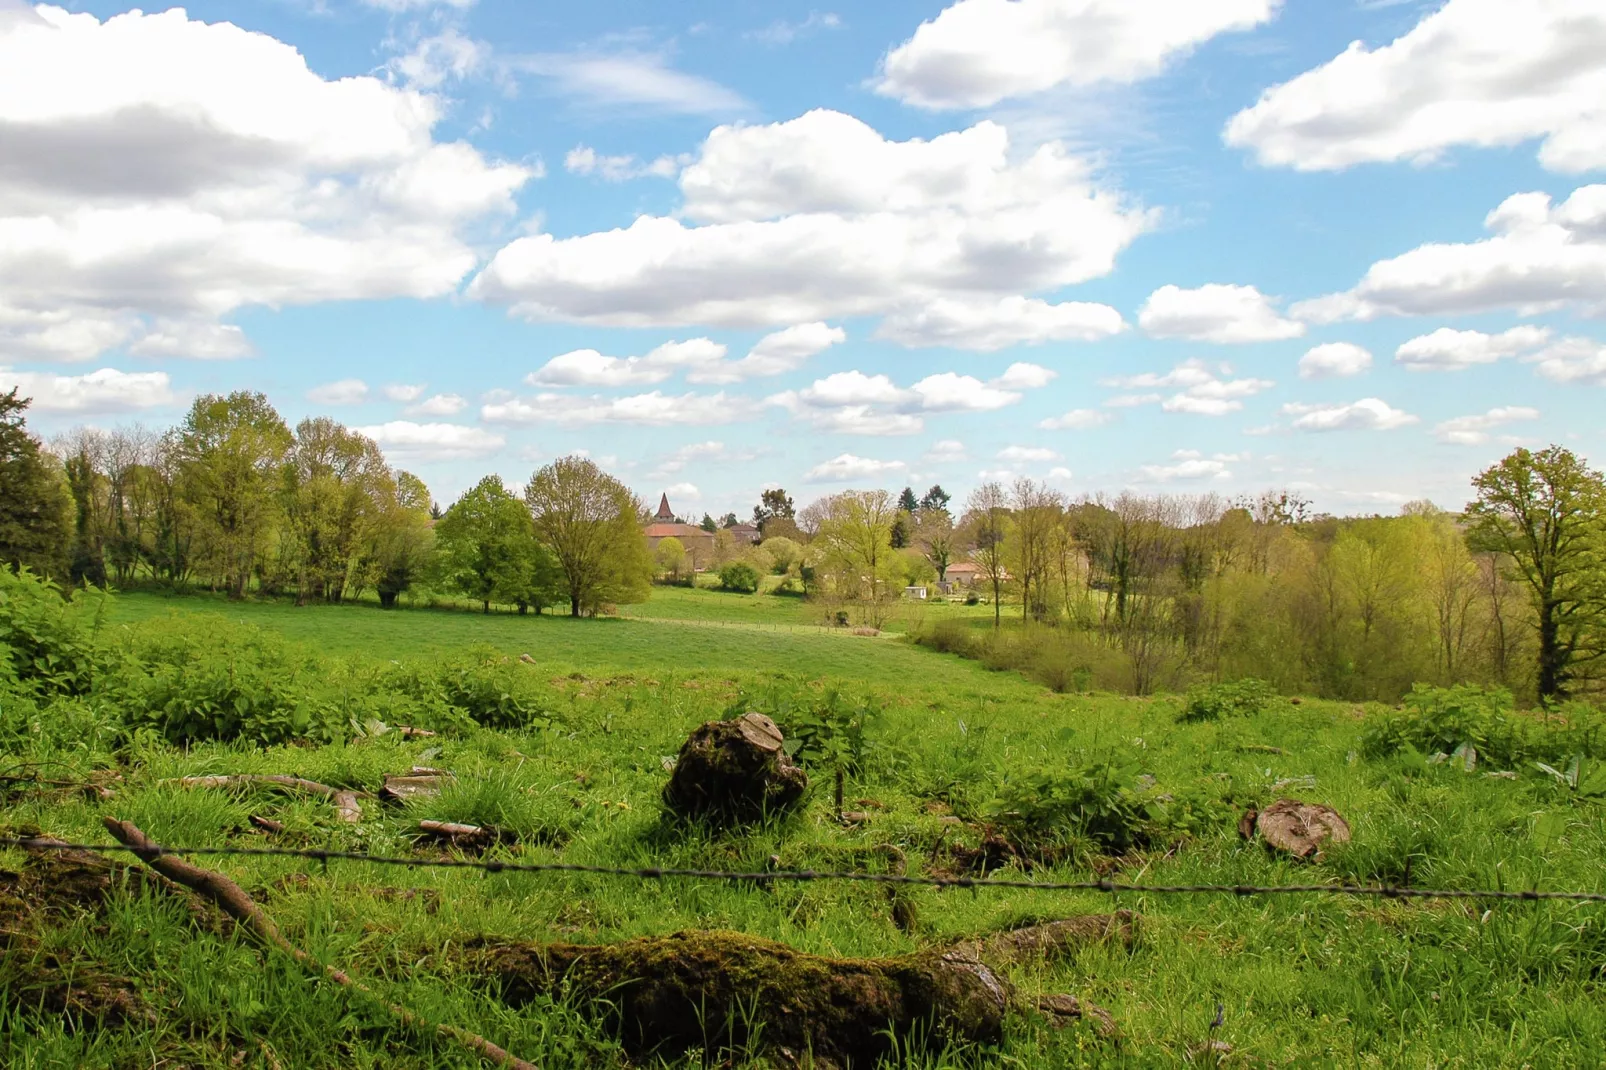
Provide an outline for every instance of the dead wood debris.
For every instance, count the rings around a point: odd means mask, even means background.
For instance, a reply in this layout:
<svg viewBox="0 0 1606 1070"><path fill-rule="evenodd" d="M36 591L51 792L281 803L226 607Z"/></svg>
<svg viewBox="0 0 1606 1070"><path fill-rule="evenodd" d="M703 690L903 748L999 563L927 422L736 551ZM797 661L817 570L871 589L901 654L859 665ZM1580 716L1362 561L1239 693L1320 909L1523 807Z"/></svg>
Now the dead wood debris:
<svg viewBox="0 0 1606 1070"><path fill-rule="evenodd" d="M495 982L503 999L517 1006L562 987L578 997L595 997L630 1053L640 1056L699 1048L711 1052L754 1045L783 1058L785 1052L811 1052L816 1068L875 1065L877 1060L918 1040L989 1043L999 1039L1007 1013L1034 1008L1062 1019L1083 1018L1106 1036L1115 1026L1107 1011L1066 995L1045 1000L1021 997L1002 970L1022 961L1060 958L1094 942L1132 939L1132 916L1125 912L1059 921L892 958L844 959L805 954L779 943L737 932L691 931L606 945L534 944L485 940L470 948L469 968Z"/></svg>
<svg viewBox="0 0 1606 1070"><path fill-rule="evenodd" d="M1238 829L1242 838L1249 839L1257 836L1270 847L1301 859L1319 857L1324 844L1350 842L1351 831L1346 821L1333 808L1320 804L1307 803L1294 799L1282 799L1263 810L1249 809L1240 818Z"/></svg>
<svg viewBox="0 0 1606 1070"><path fill-rule="evenodd" d="M511 831L494 826L486 826L434 820L420 820L419 825L421 839L448 844L457 848L475 851L482 851L498 844L509 844L517 841L517 836Z"/></svg>
<svg viewBox="0 0 1606 1070"><path fill-rule="evenodd" d="M662 797L667 810L678 817L728 825L752 822L787 811L797 805L808 787L808 776L787 756L781 731L770 718L754 711L731 720L706 722L692 732L680 750Z"/></svg>
<svg viewBox="0 0 1606 1070"><path fill-rule="evenodd" d="M339 985L358 991L383 1006L409 1028L426 1032L432 1027L411 1011L380 996L368 987L337 968L325 965L289 942L274 923L237 884L221 874L201 868L175 856L160 853L155 845L133 823L107 817L104 821L108 831L120 842L134 849L136 856L158 874L208 899L266 946L289 955L306 968L319 972ZM521 1070L537 1070L534 1065L516 1057L479 1035L449 1024L441 1024L433 1027L438 1034L474 1051L495 1064Z"/></svg>
<svg viewBox="0 0 1606 1070"><path fill-rule="evenodd" d="M453 779L453 775L448 771L415 765L407 774L386 776L379 794L380 799L387 802L403 802L416 798L440 796L445 785Z"/></svg>
<svg viewBox="0 0 1606 1070"><path fill-rule="evenodd" d="M329 800L342 822L355 824L362 820L359 792L337 788L294 776L275 774L229 774L185 777L160 783L176 783L187 789L219 789L268 787L321 796Z"/></svg>

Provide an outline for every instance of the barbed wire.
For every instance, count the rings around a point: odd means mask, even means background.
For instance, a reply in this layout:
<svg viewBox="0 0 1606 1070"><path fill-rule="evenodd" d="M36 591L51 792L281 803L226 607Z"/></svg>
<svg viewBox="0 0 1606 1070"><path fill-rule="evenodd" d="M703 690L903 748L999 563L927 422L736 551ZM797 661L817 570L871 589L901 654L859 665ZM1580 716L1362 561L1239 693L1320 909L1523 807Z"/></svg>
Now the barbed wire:
<svg viewBox="0 0 1606 1070"><path fill-rule="evenodd" d="M860 871L786 870L748 871L666 867L621 867L562 862L530 863L464 858L411 858L318 848L176 847L161 845L137 848L125 845L67 843L53 839L2 837L0 848L105 853L129 852L147 859L167 855L297 858L324 863L342 861L408 868L470 869L493 873L572 873L652 880L673 879L716 880L741 883L834 881L966 889L1000 888L1036 891L1090 891L1119 894L1226 894L1240 897L1285 894L1319 894L1400 899L1447 899L1606 902L1606 893L1562 891L1491 889L1432 889L1387 885L1309 884L1260 885L1207 883L1163 885L1125 883L1108 879L1064 881L882 874Z"/></svg>

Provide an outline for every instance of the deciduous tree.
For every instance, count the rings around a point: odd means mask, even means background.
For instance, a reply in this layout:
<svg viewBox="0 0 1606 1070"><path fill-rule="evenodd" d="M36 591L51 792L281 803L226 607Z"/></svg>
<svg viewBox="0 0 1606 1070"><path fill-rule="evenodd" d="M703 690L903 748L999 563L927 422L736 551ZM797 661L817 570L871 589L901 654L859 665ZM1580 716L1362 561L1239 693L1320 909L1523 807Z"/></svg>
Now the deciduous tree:
<svg viewBox="0 0 1606 1070"><path fill-rule="evenodd" d="M1521 447L1473 479L1476 496L1466 510L1475 547L1500 553L1527 586L1533 606L1538 643L1537 693L1543 703L1565 697L1576 678L1591 671L1602 658L1606 603L1602 580L1602 511L1606 504L1606 482L1569 450L1555 445L1536 452Z"/></svg>
<svg viewBox="0 0 1606 1070"><path fill-rule="evenodd" d="M602 604L638 602L649 597L653 564L638 519L643 506L624 485L586 458L569 455L536 471L526 487L525 499L539 536L556 557L573 617L597 610Z"/></svg>

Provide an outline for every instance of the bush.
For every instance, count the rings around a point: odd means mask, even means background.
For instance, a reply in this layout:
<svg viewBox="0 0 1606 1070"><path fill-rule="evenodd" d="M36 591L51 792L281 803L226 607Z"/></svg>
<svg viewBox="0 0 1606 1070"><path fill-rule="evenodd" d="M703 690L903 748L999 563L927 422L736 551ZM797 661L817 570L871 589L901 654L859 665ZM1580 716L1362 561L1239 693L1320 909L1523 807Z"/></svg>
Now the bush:
<svg viewBox="0 0 1606 1070"><path fill-rule="evenodd" d="M96 590L76 590L65 596L54 583L24 568L17 572L0 564L0 651L6 652L13 678L43 694L83 695L91 689L101 655L98 637L109 595Z"/></svg>
<svg viewBox="0 0 1606 1070"><path fill-rule="evenodd" d="M1152 828L1151 804L1136 786L1136 768L1106 760L1059 769L1034 769L1005 779L984 809L984 818L1004 835L1018 852L1028 858L1051 857L1086 840L1101 849L1121 852L1148 842Z"/></svg>
<svg viewBox="0 0 1606 1070"><path fill-rule="evenodd" d="M915 638L916 643L943 653L951 653L966 657L973 657L975 642L972 635L972 631L964 621L953 619L938 620L931 626L916 633Z"/></svg>
<svg viewBox="0 0 1606 1070"><path fill-rule="evenodd" d="M211 620L202 626L152 623L125 634L116 664L105 673L95 697L120 711L129 728L152 728L173 743L182 745L197 741L243 739L268 745L303 739L331 741L344 736L345 717L324 717L316 723L310 694L322 676L317 660L273 634L255 628Z"/></svg>
<svg viewBox="0 0 1606 1070"><path fill-rule="evenodd" d="M1505 766L1518 760L1526 749L1520 727L1512 716L1513 702L1510 693L1502 689L1487 689L1470 685L1442 688L1417 684L1399 709L1386 710L1366 718L1360 737L1362 753L1369 758L1382 758L1411 749L1423 754L1451 753L1464 744L1475 747L1483 759Z"/></svg>
<svg viewBox="0 0 1606 1070"><path fill-rule="evenodd" d="M1479 762L1509 769L1530 761L1562 762L1574 755L1600 757L1606 754L1600 713L1581 703L1570 703L1555 720L1542 723L1515 712L1511 694L1503 689L1487 689L1472 685L1443 688L1417 684L1405 698L1401 708L1369 715L1361 731L1361 751L1367 758L1380 758L1411 751L1427 756L1453 753L1464 745L1476 749Z"/></svg>
<svg viewBox="0 0 1606 1070"><path fill-rule="evenodd" d="M1246 717L1264 712L1274 705L1279 697L1271 685L1259 679L1246 678L1236 681L1201 685L1189 690L1179 721L1186 722L1213 721L1228 717Z"/></svg>
<svg viewBox="0 0 1606 1070"><path fill-rule="evenodd" d="M760 583L760 572L749 563L739 561L726 564L718 570L721 589L752 593L757 591Z"/></svg>

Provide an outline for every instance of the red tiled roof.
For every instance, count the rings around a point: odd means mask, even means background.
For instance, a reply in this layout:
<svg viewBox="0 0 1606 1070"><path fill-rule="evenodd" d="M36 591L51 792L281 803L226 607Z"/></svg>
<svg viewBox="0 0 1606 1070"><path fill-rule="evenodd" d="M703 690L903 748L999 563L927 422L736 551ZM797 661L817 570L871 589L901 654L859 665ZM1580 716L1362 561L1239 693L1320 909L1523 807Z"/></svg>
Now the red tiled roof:
<svg viewBox="0 0 1606 1070"><path fill-rule="evenodd" d="M647 526L644 530L645 537L654 538L674 537L678 538L693 537L709 537L710 533L697 526L677 523L654 523Z"/></svg>

